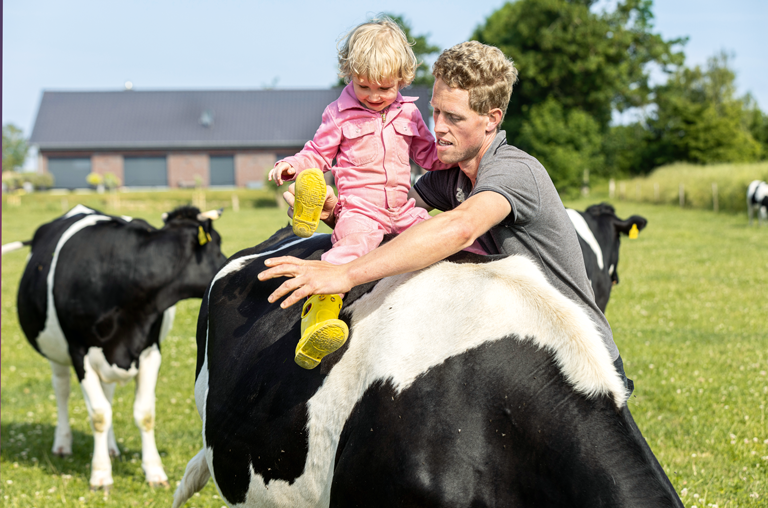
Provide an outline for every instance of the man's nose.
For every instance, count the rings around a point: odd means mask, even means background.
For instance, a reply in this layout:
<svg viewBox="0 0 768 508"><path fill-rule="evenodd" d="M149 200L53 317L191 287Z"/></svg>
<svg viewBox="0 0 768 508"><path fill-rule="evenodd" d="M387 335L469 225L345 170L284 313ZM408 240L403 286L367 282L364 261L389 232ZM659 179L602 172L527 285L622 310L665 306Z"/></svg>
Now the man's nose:
<svg viewBox="0 0 768 508"><path fill-rule="evenodd" d="M435 114L433 114L434 130L436 133L439 132L447 132L446 125L445 123L442 119L441 115Z"/></svg>

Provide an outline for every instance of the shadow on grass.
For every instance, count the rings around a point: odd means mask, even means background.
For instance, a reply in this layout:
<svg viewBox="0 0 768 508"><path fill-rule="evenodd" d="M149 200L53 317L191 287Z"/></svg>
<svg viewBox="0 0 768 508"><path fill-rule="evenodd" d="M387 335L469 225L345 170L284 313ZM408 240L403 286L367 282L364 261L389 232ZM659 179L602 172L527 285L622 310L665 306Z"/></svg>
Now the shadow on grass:
<svg viewBox="0 0 768 508"><path fill-rule="evenodd" d="M69 475L82 478L88 484L93 447L93 434L73 430L72 455L63 457L55 455L51 452L56 426L48 424L11 422L0 425L0 430L2 437L2 448L0 448L0 460L8 467L14 463L23 468L41 468L46 474ZM144 480L141 468L141 448L128 447L122 444L118 444L122 455L112 458L113 477L139 477L140 481ZM158 448L159 454L164 455L168 451Z"/></svg>

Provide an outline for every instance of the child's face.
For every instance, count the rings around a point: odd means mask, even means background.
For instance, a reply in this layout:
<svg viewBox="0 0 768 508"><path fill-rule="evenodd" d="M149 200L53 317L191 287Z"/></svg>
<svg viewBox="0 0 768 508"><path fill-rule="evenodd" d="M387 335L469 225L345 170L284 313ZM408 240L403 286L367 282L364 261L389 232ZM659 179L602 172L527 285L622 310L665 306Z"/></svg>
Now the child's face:
<svg viewBox="0 0 768 508"><path fill-rule="evenodd" d="M376 111L381 111L393 103L397 97L398 91L398 81L392 78L382 79L381 83L377 83L361 76L355 75L352 80L356 97L362 105L369 109Z"/></svg>

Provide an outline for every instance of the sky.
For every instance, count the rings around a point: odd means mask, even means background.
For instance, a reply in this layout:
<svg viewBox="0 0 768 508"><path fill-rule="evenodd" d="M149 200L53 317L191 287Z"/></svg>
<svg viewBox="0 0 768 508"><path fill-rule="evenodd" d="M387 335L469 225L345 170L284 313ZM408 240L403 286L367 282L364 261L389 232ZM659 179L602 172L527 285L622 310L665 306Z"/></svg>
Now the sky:
<svg viewBox="0 0 768 508"><path fill-rule="evenodd" d="M402 15L410 24L415 35L428 34L428 41L443 49L468 39L478 25L506 2L502 0L393 0L389 1L223 0L214 1L136 0L132 1L94 0L7 0L3 2L2 123L14 123L30 136L43 90L122 90L126 81L132 81L135 90L244 89L272 88L311 89L328 87L336 81L336 43L348 30L381 11ZM750 92L764 111L768 110L768 2L762 0L658 0L654 1L655 30L666 39L688 36L689 40L684 48L688 65L705 64L707 59L723 49L733 53L739 93ZM598 8L609 8L614 0L600 0Z"/></svg>

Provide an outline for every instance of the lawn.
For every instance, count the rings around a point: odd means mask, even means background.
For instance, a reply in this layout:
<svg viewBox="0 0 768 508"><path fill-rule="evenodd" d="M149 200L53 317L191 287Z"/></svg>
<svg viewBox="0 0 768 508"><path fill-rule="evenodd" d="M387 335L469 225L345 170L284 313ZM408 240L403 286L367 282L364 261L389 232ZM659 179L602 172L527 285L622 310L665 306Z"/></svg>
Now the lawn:
<svg viewBox="0 0 768 508"><path fill-rule="evenodd" d="M768 503L768 432L765 420L765 402L768 397L768 228L747 227L746 216L615 201L619 216L644 215L650 223L637 240L624 240L618 269L622 284L615 287L607 311L628 375L635 380L635 394L628 403L638 424L687 507L763 507ZM6 507L81 506L170 506L172 493L189 459L199 450L201 425L194 406L195 325L200 299L180 302L174 327L162 348L163 358L158 389L156 438L172 488L153 490L145 484L140 465L140 437L132 418L133 384L117 387L113 422L123 457L113 462L114 487L110 494L88 491L89 467L93 443L85 405L73 374L70 410L74 435L74 456L62 459L50 455L56 416L49 364L30 347L20 330L15 309L15 295L27 253L21 250L2 257L2 446L0 456L0 495ZM2 242L29 239L37 226L61 214L63 207L82 202L109 212L143 217L159 227L163 209L192 195L150 193L117 202L92 194L60 196L23 196L20 207L3 203ZM253 207L268 203L261 194L240 193L240 212L229 210L214 224L224 239L223 250L229 255L263 240L288 221L282 209ZM224 505L211 483L186 506L219 508ZM208 207L230 205L230 195L207 195ZM567 203L581 210L600 197Z"/></svg>

